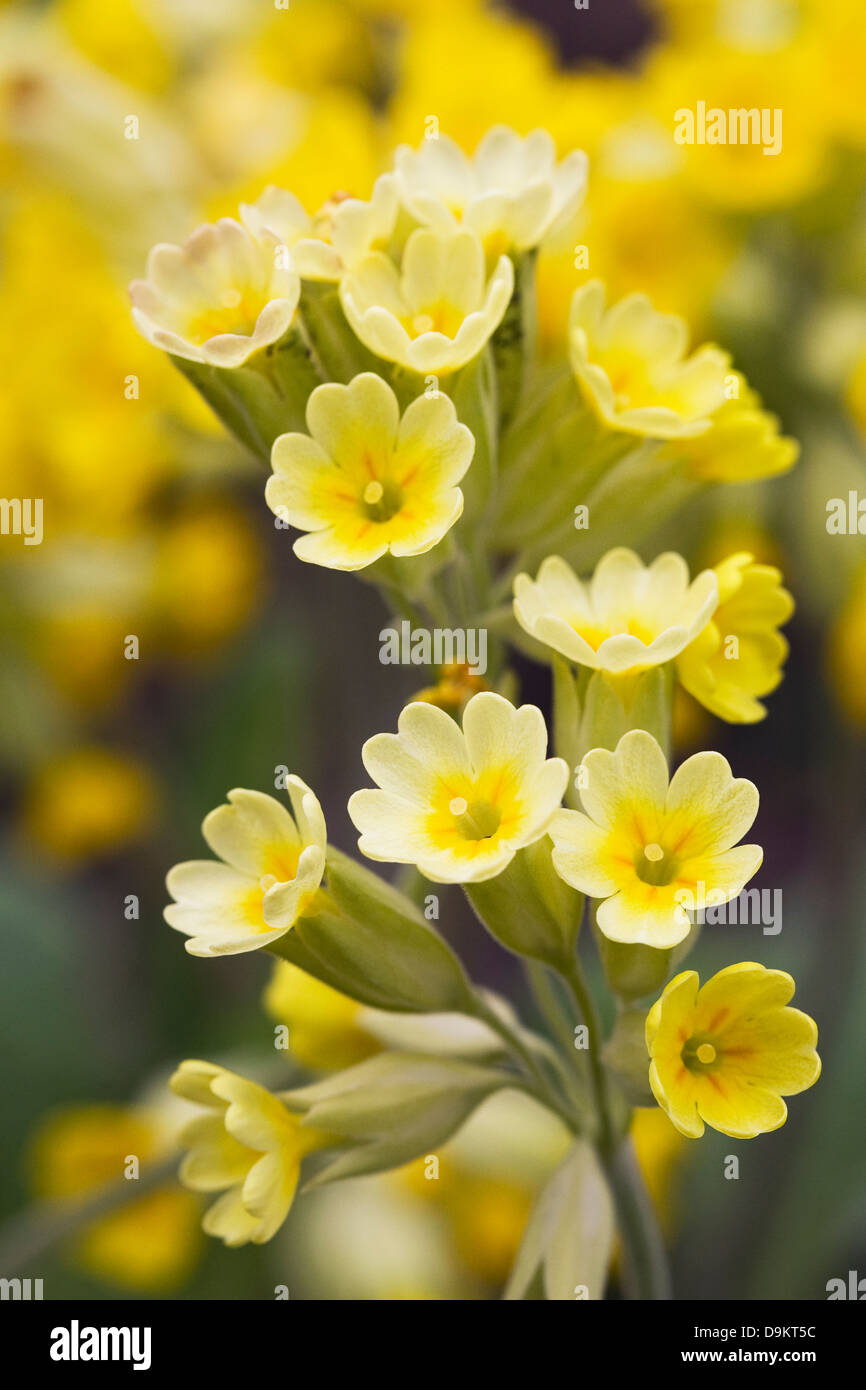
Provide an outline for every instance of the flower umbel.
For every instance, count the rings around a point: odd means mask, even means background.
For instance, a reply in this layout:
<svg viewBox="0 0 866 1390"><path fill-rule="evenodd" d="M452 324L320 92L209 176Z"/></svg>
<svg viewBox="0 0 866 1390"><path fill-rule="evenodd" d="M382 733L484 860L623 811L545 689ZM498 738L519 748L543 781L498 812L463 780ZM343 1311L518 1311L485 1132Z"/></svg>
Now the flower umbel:
<svg viewBox="0 0 866 1390"><path fill-rule="evenodd" d="M723 404L725 379L729 363L728 354L709 344L685 358L689 333L684 319L655 311L645 294L629 294L606 311L604 284L597 279L576 290L572 301L569 329L571 365L585 400L608 427L651 438L664 439L700 434L708 428L710 416Z"/></svg>
<svg viewBox="0 0 866 1390"><path fill-rule="evenodd" d="M173 1092L206 1108L206 1113L191 1120L180 1134L180 1144L189 1150L180 1167L180 1178L187 1187L200 1192L218 1192L222 1194L203 1216L204 1232L222 1239L228 1247L236 1247L251 1242L259 1245L271 1239L286 1219L296 1191L303 1157L328 1141L320 1132L307 1127L275 1096L261 1086L219 1066L203 1061L184 1061L171 1078Z"/></svg>
<svg viewBox="0 0 866 1390"><path fill-rule="evenodd" d="M585 811L562 809L550 824L554 866L567 884L601 901L597 913L598 928L611 940L668 949L684 939L690 928L689 914L703 901L718 905L736 897L761 864L763 851L756 845L737 845L758 814L758 791L748 779L734 779L728 761L717 752L699 752L680 765L669 784L666 759L656 739L642 730L631 730L621 738L614 752L594 748L582 761L586 781L580 793Z"/></svg>
<svg viewBox="0 0 866 1390"><path fill-rule="evenodd" d="M180 246L159 244L149 254L146 279L131 282L130 291L136 325L148 341L177 357L230 369L242 365L252 354L282 338L292 324L300 293L300 281L290 262L288 250L266 229L258 239L233 219L223 218L215 224L203 224Z"/></svg>
<svg viewBox="0 0 866 1390"><path fill-rule="evenodd" d="M192 954L205 957L244 952L267 946L288 931L300 915L312 905L320 886L325 864L326 826L318 799L300 778L291 775L287 780L293 815L276 799L258 791L238 789L228 793L228 802L211 812L203 821L202 835L220 860L187 861L171 869L165 882L175 901L163 911L169 925L191 937L185 948Z"/></svg>
<svg viewBox="0 0 866 1390"><path fill-rule="evenodd" d="M564 559L553 555L543 561L535 582L526 573L517 576L514 586L514 613L520 625L529 634L577 664L618 674L665 663L682 651L704 627L719 601L714 573L704 570L690 585L687 563L675 552L664 553L646 568L634 551L618 547L602 557L591 579L584 585Z"/></svg>
<svg viewBox="0 0 866 1390"><path fill-rule="evenodd" d="M469 467L475 445L471 432L458 422L454 406L445 394L423 395L411 403L401 418L394 392L379 376L364 372L347 386L331 383L318 387L310 396L306 412L309 435L294 433L279 436L272 450L273 475L267 482L265 495L272 512L309 534L294 541L294 551L301 559L339 570L358 570L390 552L396 556L418 555L433 548L460 516L464 498L457 484Z"/></svg>
<svg viewBox="0 0 866 1390"><path fill-rule="evenodd" d="M547 733L541 711L529 705L517 709L494 692L481 692L466 703L461 729L449 715L434 705L418 702L407 705L399 717L397 734L380 733L367 741L361 751L365 767L381 789L362 789L351 796L348 811L360 834L359 847L370 859L414 864L433 882L480 882L500 874L517 851L542 837L562 797L568 775L567 764L560 758L546 758Z"/></svg>
<svg viewBox="0 0 866 1390"><path fill-rule="evenodd" d="M816 1050L817 1028L810 1016L788 1005L796 987L791 975L749 961L725 967L700 987L698 973L689 970L674 977L650 1011L646 1023L646 1040L650 1058L649 1078L655 1098L679 1131L690 1138L700 1138L706 1125L732 1137L746 1139L781 1127L788 1115L783 1096L795 1095L811 1086L820 1076L821 1062Z"/></svg>

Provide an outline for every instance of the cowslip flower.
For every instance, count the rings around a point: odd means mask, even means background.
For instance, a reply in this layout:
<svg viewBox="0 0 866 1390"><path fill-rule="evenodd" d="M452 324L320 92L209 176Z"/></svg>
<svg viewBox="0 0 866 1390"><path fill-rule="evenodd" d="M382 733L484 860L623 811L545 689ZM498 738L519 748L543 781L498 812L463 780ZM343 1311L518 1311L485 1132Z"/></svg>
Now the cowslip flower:
<svg viewBox="0 0 866 1390"><path fill-rule="evenodd" d="M509 250L524 251L551 240L558 241L576 235L576 221L586 188L588 161L583 151L574 151L557 164L555 143L548 132L538 128L523 138L507 126L497 125L485 134L471 159L446 135L424 140L417 150L401 145L395 153L395 168L404 205L417 221L445 233L461 225L478 235L489 255Z"/></svg>
<svg viewBox="0 0 866 1390"><path fill-rule="evenodd" d="M712 345L705 345L686 358L688 331L685 321L676 315L658 313L644 294L631 293L606 310L606 289L599 279L580 287L573 296L569 324L570 361L581 392L590 409L610 428L649 438L667 439L698 434L707 429L711 415L723 404L728 355Z"/></svg>
<svg viewBox="0 0 866 1390"><path fill-rule="evenodd" d="M442 710L428 703L412 702L400 714L397 734L379 733L367 741L362 750L363 763L379 788L356 791L349 800L348 811L360 834L359 849L372 860L413 864L432 881L470 883L493 878L504 870L518 850L541 838L561 801L568 775L567 764L560 758L546 758L547 733L541 712L534 706L515 707L494 692L481 692L466 703L461 727Z"/></svg>
<svg viewBox="0 0 866 1390"><path fill-rule="evenodd" d="M703 434L690 438L668 441L664 453L683 459L693 477L705 482L747 482L777 476L790 470L798 459L799 447L797 441L780 433L778 417L763 409L760 397L737 371L730 374L736 383L736 393L727 398L711 418L710 428Z"/></svg>
<svg viewBox="0 0 866 1390"><path fill-rule="evenodd" d="M266 503L279 518L308 533L294 542L294 551L303 560L344 571L362 569L390 551L395 556L420 555L435 546L462 514L464 496L457 485L469 467L475 444L470 430L458 422L454 405L443 392L413 400L401 418L397 398L384 380L373 373L363 373L346 386L332 382L314 389L305 408L309 435L292 433L279 436L272 448L272 473L265 490Z"/></svg>
<svg viewBox="0 0 866 1390"><path fill-rule="evenodd" d="M300 1117L291 1113L279 1099L263 1087L217 1065L193 1059L182 1063L169 1082L174 1093L205 1108L205 1113L192 1119L179 1134L180 1145L188 1150L178 1173L185 1186L195 1191L222 1193L204 1215L202 1225L207 1234L221 1238L228 1247L265 1243L273 1237L288 1215L298 1183L303 1156L328 1142L321 1132L302 1125Z"/></svg>
<svg viewBox="0 0 866 1390"><path fill-rule="evenodd" d="M254 204L241 203L240 220L254 236L261 237L269 232L290 249L293 267L302 279L336 282L369 251L386 249L393 235L399 209L399 194L395 175L385 174L376 180L370 200L365 201L346 195L336 194L313 215L308 214L297 197L285 189L272 185L268 186Z"/></svg>
<svg viewBox="0 0 866 1390"><path fill-rule="evenodd" d="M794 609L793 597L781 584L782 573L773 566L754 563L751 554L744 552L730 556L715 568L719 589L720 602L707 626L677 658L676 668L679 681L689 693L714 714L732 723L754 723L766 716L766 708L759 698L773 692L782 680L782 667L789 651L787 641L777 629L789 619Z"/></svg>
<svg viewBox="0 0 866 1390"><path fill-rule="evenodd" d="M500 256L488 280L486 274L484 249L478 237L464 229L445 234L419 227L408 236L400 267L386 254L374 251L361 259L341 280L340 297L347 320L361 342L378 356L419 373L445 374L467 364L482 351L504 316L513 291L514 273L510 257Z"/></svg>
<svg viewBox="0 0 866 1390"><path fill-rule="evenodd" d="M585 585L562 557L551 556L542 561L536 581L521 573L514 582L514 614L526 633L577 664L616 675L664 663L680 654L706 625L718 602L717 581L712 571L704 571L690 584L688 566L680 555L668 551L645 567L637 554L626 548L614 548L603 557L590 580Z"/></svg>
<svg viewBox="0 0 866 1390"><path fill-rule="evenodd" d="M720 970L701 987L695 970L676 975L650 1010L646 1022L646 1043L650 1058L649 1079L656 1100L680 1132L690 1138L701 1138L706 1125L732 1137L744 1139L779 1128L788 1116L784 1096L798 1094L816 1082L822 1067L816 1048L818 1028L810 1016L788 1005L796 984L788 973L743 961Z"/></svg>
<svg viewBox="0 0 866 1390"><path fill-rule="evenodd" d="M584 811L561 809L550 824L555 869L569 885L601 901L597 911L597 927L611 940L668 949L684 939L690 928L690 915L703 901L717 906L736 897L761 864L763 855L760 846L737 844L757 815L759 797L756 787L747 779L734 779L728 761L717 752L699 752L683 762L669 782L666 759L657 741L646 731L632 730L621 738L614 753L598 747L584 757L581 795Z"/></svg>
<svg viewBox="0 0 866 1390"><path fill-rule="evenodd" d="M157 347L186 360L227 368L238 367L257 351L281 339L292 324L300 293L300 280L291 265L289 251L266 229L259 239L233 219L225 218L198 228L181 246L159 244L149 252L146 278L130 284L133 318L142 335Z"/></svg>
<svg viewBox="0 0 866 1390"><path fill-rule="evenodd" d="M301 914L310 908L319 890L324 869L327 834L323 814L317 798L300 778L290 775L287 782L293 815L277 799L254 790L237 789L228 793L228 802L209 813L202 824L203 837L220 860L187 861L174 866L166 877L167 889L175 901L163 910L167 924L191 937L185 948L193 955L207 957L245 952L265 947L286 933Z"/></svg>

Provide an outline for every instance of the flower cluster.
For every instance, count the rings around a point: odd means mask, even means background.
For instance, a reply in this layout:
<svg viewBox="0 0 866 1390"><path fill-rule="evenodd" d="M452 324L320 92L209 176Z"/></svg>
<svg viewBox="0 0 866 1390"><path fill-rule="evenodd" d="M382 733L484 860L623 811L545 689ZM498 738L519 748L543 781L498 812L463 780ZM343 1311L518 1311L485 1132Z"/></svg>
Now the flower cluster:
<svg viewBox="0 0 866 1390"><path fill-rule="evenodd" d="M784 1097L805 1089L819 1076L815 1024L790 1006L791 977L750 962L725 968L699 988L694 970L670 976L695 941L703 907L735 900L762 864L761 846L742 842L758 816L759 790L712 750L672 765L672 714L678 684L721 720L756 723L781 679L792 601L777 569L739 551L692 576L684 556L668 550L646 563L632 546L697 495L725 481L771 477L792 465L796 451L719 346L689 347L686 323L634 292L612 303L598 280L573 289L567 350L557 370L540 370L532 308L538 249L575 237L587 169L580 152L558 162L551 137L496 127L469 157L444 135L399 151L367 201L336 194L314 214L277 186L179 248L158 247L133 295L137 324L167 350L224 422L271 465L264 498L301 560L338 570L366 570L396 617L493 630L492 660L483 675L451 660L399 714L396 732L373 733L360 752L371 782L347 803L364 859L404 867L400 889L330 845L319 800L297 775L285 778L292 810L260 791L236 790L204 820L203 834L218 860L181 863L169 872L167 922L187 935L190 953L210 957L264 949L278 958L264 1005L287 1028L291 1054L314 1078L277 1095L212 1063L184 1062L173 1088L207 1110L186 1129L182 1179L195 1190L222 1192L204 1227L233 1245L268 1240L286 1217L308 1154L312 1185L400 1168L448 1141L479 1105L505 1089L528 1091L572 1137L544 1198L566 1224L595 1209L604 1233L591 1252L576 1230L569 1278L603 1290L618 1224L631 1274L640 1266L613 1178L636 1106L656 1104L683 1136L698 1137L706 1125L745 1139L784 1122ZM574 1015L550 1020L550 1037L527 1030L507 1001L477 986L436 926L439 897L410 884L456 885L499 946L558 977ZM553 668L552 738L541 709L516 702L510 646ZM583 975L577 937L589 917L618 1021L605 1037ZM542 1234L529 1223L524 1240L550 1289L557 1288L548 1217ZM579 1022L588 1030L589 1060L560 1044Z"/></svg>

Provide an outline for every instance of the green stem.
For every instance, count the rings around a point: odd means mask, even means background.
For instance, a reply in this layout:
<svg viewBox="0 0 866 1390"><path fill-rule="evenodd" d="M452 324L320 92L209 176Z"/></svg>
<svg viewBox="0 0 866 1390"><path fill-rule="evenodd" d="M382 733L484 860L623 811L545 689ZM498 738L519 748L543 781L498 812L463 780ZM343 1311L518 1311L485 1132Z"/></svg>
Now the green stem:
<svg viewBox="0 0 866 1390"><path fill-rule="evenodd" d="M599 1123L596 1145L613 1193L619 1231L623 1246L624 1286L628 1298L655 1301L671 1298L670 1279L664 1245L653 1206L648 1194L629 1137L619 1138L612 1110L610 1089L602 1058L602 1031L597 1009L576 957L570 968L563 973L580 1014L590 1033L589 1057L593 1092Z"/></svg>
<svg viewBox="0 0 866 1390"><path fill-rule="evenodd" d="M613 1152L615 1138L608 1083L602 1060L602 1048L603 1040L601 1024L594 1000L585 980L576 956L567 969L563 968L561 974L566 983L573 998L580 1018L589 1030L589 1064L591 1081L599 1127L597 1143L603 1155Z"/></svg>
<svg viewBox="0 0 866 1390"><path fill-rule="evenodd" d="M623 1250L623 1278L624 1290L628 1298L655 1301L669 1300L672 1296L669 1268L664 1243L652 1202L647 1190L630 1140L626 1138L605 1161L605 1170L613 1193Z"/></svg>
<svg viewBox="0 0 866 1390"><path fill-rule="evenodd" d="M548 970L538 961L525 959L523 963L524 971L536 1004L560 1050L551 1050L558 1071L575 1104L580 1108L585 1108L585 1075L584 1058L574 1045L574 1038L569 1021L563 1010L563 1004L552 984Z"/></svg>
<svg viewBox="0 0 866 1390"><path fill-rule="evenodd" d="M572 1133L578 1132L578 1125L574 1113L560 1101L546 1073L522 1037L481 998L477 996L476 1016L488 1025L504 1042L534 1084L536 1097L561 1118Z"/></svg>

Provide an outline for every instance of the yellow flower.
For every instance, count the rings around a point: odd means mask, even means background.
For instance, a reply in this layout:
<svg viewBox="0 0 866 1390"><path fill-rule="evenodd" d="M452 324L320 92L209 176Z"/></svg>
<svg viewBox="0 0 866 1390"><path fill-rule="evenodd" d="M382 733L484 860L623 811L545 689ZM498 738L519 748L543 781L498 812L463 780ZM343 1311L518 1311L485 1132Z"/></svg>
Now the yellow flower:
<svg viewBox="0 0 866 1390"><path fill-rule="evenodd" d="M298 199L285 189L270 185L254 204L241 204L240 219L254 237L261 238L269 231L291 250L293 268L302 279L336 281L371 250L386 250L394 231L399 205L397 182L393 175L385 174L376 181L370 202L365 202L348 195L335 195L312 216L307 213Z"/></svg>
<svg viewBox="0 0 866 1390"><path fill-rule="evenodd" d="M376 355L421 374L448 373L468 363L481 352L501 321L511 298L514 280L513 264L508 256L500 256L489 279L486 275L484 249L478 237L464 229L445 234L419 227L408 236L400 268L383 252L371 252L360 260L341 281L340 297L347 320L360 340Z"/></svg>
<svg viewBox="0 0 866 1390"><path fill-rule="evenodd" d="M560 758L546 759L547 733L541 712L534 706L515 707L494 692L479 692L466 705L461 729L444 711L428 703L412 702L400 714L397 734L375 734L361 749L365 768L381 788L356 791L349 800L349 813L360 834L359 847L370 859L414 864L433 882L480 882L502 873L517 851L542 837L562 797L568 776L567 764Z"/></svg>
<svg viewBox="0 0 866 1390"><path fill-rule="evenodd" d="M148 831L156 808L157 794L149 770L130 756L104 748L81 747L54 757L35 777L26 797L23 814L24 829L36 843L61 859L72 861L116 852L139 839Z"/></svg>
<svg viewBox="0 0 866 1390"><path fill-rule="evenodd" d="M282 434L273 444L272 473L264 493L270 509L285 522L309 533L295 541L294 550L300 559L336 569L357 571L390 552L396 556L418 555L432 549L461 516L464 495L456 485L467 471L475 446L470 430L458 422L453 402L441 392L413 400L401 418L397 399L388 384L375 374L363 373L346 386L332 382L315 388L305 409L309 434Z"/></svg>
<svg viewBox="0 0 866 1390"><path fill-rule="evenodd" d="M44 1201L74 1202L124 1178L132 1158L138 1159L140 1175L146 1178L149 1166L170 1153L174 1139L163 1117L148 1109L96 1104L65 1109L48 1115L39 1125L28 1155L33 1192ZM200 1248L199 1202L169 1180L166 1185L148 1192L86 1227L70 1248L71 1257L100 1278L129 1288L151 1292L173 1290L187 1278ZM130 1177L131 1192L136 1182Z"/></svg>
<svg viewBox="0 0 866 1390"><path fill-rule="evenodd" d="M751 553L741 553L730 556L715 568L719 590L719 605L707 626L677 658L677 675L684 688L711 712L732 723L753 723L765 717L766 709L759 698L772 692L782 681L782 666L788 654L788 644L777 628L793 614L794 604L791 595L782 587L780 570L772 566L754 563Z"/></svg>
<svg viewBox="0 0 866 1390"><path fill-rule="evenodd" d="M161 527L154 559L154 570L149 598L154 614L155 638L177 660L190 660L211 649L239 628L248 618L263 594L261 540L246 514L235 503L216 497L202 497L197 491L194 501Z"/></svg>
<svg viewBox="0 0 866 1390"><path fill-rule="evenodd" d="M747 383L740 373L731 373L737 384L737 394L726 399L712 417L710 427L705 433L694 438L670 441L664 451L684 459L694 477L707 482L747 482L776 476L786 472L796 463L800 447L795 440L780 434L778 418L762 408L760 397Z"/></svg>
<svg viewBox="0 0 866 1390"><path fill-rule="evenodd" d="M294 269L288 268L290 253L267 228L258 239L233 219L224 218L198 228L180 247L161 243L149 253L146 279L133 281L130 287L134 319L141 333L154 345L184 359L228 368L242 365L252 354L283 337L292 323L300 293L300 281Z"/></svg>
<svg viewBox="0 0 866 1390"><path fill-rule="evenodd" d="M203 837L220 860L187 861L171 868L166 881L169 893L176 901L163 910L167 924L191 937L185 948L192 954L205 957L250 951L266 946L283 935L311 905L319 889L324 869L326 844L326 824L317 798L301 779L292 775L287 780L293 815L275 798L257 791L238 789L228 793L228 802L209 813L202 825Z"/></svg>
<svg viewBox="0 0 866 1390"><path fill-rule="evenodd" d="M660 120L666 124L683 158L682 175L686 184L710 204L722 209L761 213L793 203L822 186L830 169L828 120L825 116L827 78L821 71L819 55L806 43L780 41L780 36L768 35L767 42L733 43L709 41L680 52L670 46L658 49L645 70L646 89Z"/></svg>
<svg viewBox="0 0 866 1390"><path fill-rule="evenodd" d="M577 228L577 217L585 191L588 161L583 151L573 151L558 165L554 140L546 130L537 129L524 138L505 125L496 125L485 134L471 159L446 135L425 139L417 151L403 145L395 153L395 166L403 202L415 221L446 233L460 225L476 233L488 251L525 251L550 240L573 241Z"/></svg>
<svg viewBox="0 0 866 1390"><path fill-rule="evenodd" d="M665 757L655 738L640 729L625 733L614 752L599 748L588 753L582 762L585 784L580 793L585 811L561 810L550 825L554 867L567 883L601 902L597 912L598 928L611 940L668 949L684 939L690 928L689 914L702 904L719 905L737 896L761 864L763 853L758 845L737 845L758 814L758 791L749 780L733 778L728 761L717 752L699 752L682 763L669 782Z"/></svg>
<svg viewBox="0 0 866 1390"><path fill-rule="evenodd" d="M595 279L576 291L572 300L569 328L571 364L583 397L603 422L614 429L652 438L672 438L696 435L707 429L709 417L723 404L728 355L712 345L705 345L686 358L688 328L678 316L658 313L644 294L629 294L606 311L604 283Z"/></svg>
<svg viewBox="0 0 866 1390"><path fill-rule="evenodd" d="M285 961L277 960L264 996L264 1006L270 1016L288 1027L290 1052L300 1062L311 1069L329 1071L351 1066L380 1051L381 1043L362 1028L365 1007Z"/></svg>
<svg viewBox="0 0 866 1390"><path fill-rule="evenodd" d="M147 91L161 91L166 87L176 72L175 56L160 23L159 10L137 0L119 0L108 8L95 0L61 0L55 9L60 23L77 49L93 62L110 73L113 79Z"/></svg>
<svg viewBox="0 0 866 1390"><path fill-rule="evenodd" d="M604 555L587 585L582 582L564 559L553 555L543 561L535 581L523 573L514 582L514 613L521 627L532 637L544 643L576 664L617 674L663 664L681 652L704 627L719 601L714 573L705 570L690 584L687 564L677 553L667 551L646 568L637 555L628 548L617 548Z"/></svg>
<svg viewBox="0 0 866 1390"><path fill-rule="evenodd" d="M789 974L749 961L725 967L700 987L698 973L689 970L676 976L649 1012L646 1024L646 1040L650 1058L649 1076L654 1095L677 1129L687 1137L699 1138L706 1125L732 1137L744 1139L779 1128L788 1116L783 1096L801 1093L818 1079L822 1065L816 1051L817 1027L809 1015L787 1006L796 988Z"/></svg>
<svg viewBox="0 0 866 1390"><path fill-rule="evenodd" d="M296 1191L303 1156L327 1142L322 1133L302 1126L301 1121L275 1096L262 1087L219 1066L202 1061L184 1061L169 1082L175 1093L206 1108L205 1114L190 1121L180 1134L181 1145L189 1150L180 1167L181 1181L194 1191L223 1193L203 1216L204 1232L222 1239L227 1246L236 1247L251 1242L259 1245L271 1239L286 1219Z"/></svg>

